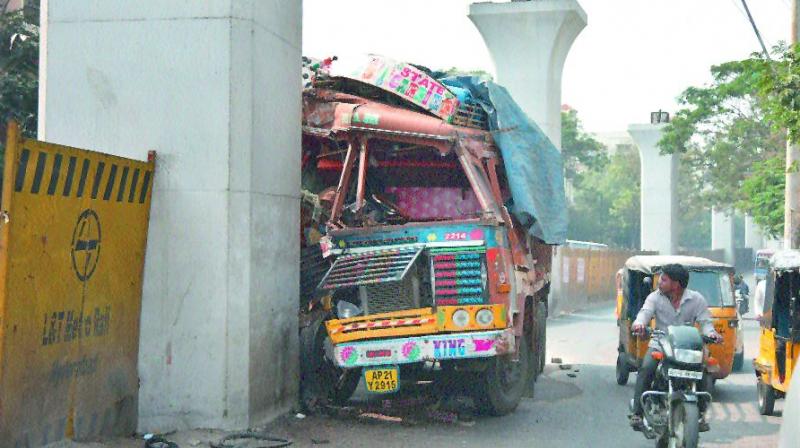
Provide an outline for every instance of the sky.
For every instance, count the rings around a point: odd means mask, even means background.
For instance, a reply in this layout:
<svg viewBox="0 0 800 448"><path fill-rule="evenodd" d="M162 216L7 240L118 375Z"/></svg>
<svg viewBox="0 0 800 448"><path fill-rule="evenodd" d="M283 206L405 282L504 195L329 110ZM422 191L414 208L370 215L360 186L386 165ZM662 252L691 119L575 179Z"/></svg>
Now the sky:
<svg viewBox="0 0 800 448"><path fill-rule="evenodd" d="M565 63L562 81L562 102L577 110L585 129L592 132L624 131L632 123L649 122L649 112L661 109L673 112L679 107L676 99L686 87L703 85L711 82L710 67L721 62L745 58L760 48L739 0L578 0L588 16L588 24L575 41ZM435 68L482 69L494 74L493 63L479 33L467 16L470 0L303 0L303 54L314 57L374 53ZM790 38L790 0L749 0L748 4L767 47Z"/></svg>

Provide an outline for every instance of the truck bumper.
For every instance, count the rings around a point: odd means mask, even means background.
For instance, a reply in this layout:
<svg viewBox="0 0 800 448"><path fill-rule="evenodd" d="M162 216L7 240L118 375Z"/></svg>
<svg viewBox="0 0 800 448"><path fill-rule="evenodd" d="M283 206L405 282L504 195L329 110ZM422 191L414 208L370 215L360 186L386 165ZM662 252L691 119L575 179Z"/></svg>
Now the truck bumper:
<svg viewBox="0 0 800 448"><path fill-rule="evenodd" d="M339 367L350 368L401 364L425 361L468 359L473 358L485 358L514 352L515 342L512 328L493 331L452 333L399 338L340 343L335 345L328 354Z"/></svg>

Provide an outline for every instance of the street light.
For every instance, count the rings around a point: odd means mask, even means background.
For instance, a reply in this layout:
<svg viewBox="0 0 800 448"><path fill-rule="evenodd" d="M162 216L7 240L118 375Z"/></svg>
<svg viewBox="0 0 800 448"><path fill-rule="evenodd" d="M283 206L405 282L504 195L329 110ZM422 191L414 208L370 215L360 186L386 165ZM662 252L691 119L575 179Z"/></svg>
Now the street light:
<svg viewBox="0 0 800 448"><path fill-rule="evenodd" d="M660 110L656 112L651 112L651 124L654 124L667 123L670 121L670 117L668 112L665 112Z"/></svg>

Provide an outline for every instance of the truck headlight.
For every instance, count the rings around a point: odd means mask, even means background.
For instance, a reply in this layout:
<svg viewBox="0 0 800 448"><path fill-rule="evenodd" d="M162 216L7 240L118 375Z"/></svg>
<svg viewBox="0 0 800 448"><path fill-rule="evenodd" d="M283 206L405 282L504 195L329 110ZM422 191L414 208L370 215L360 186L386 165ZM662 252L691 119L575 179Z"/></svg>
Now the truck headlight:
<svg viewBox="0 0 800 448"><path fill-rule="evenodd" d="M484 308L478 311L476 315L476 320L479 325L483 326L487 326L491 324L494 320L494 316L492 310Z"/></svg>
<svg viewBox="0 0 800 448"><path fill-rule="evenodd" d="M702 362L703 358L703 353L702 351L682 349L674 349L674 356L675 360L682 363L691 364L698 364Z"/></svg>
<svg viewBox="0 0 800 448"><path fill-rule="evenodd" d="M466 327L469 323L470 317L469 312L463 309L459 309L454 312L452 316L452 323L458 327Z"/></svg>

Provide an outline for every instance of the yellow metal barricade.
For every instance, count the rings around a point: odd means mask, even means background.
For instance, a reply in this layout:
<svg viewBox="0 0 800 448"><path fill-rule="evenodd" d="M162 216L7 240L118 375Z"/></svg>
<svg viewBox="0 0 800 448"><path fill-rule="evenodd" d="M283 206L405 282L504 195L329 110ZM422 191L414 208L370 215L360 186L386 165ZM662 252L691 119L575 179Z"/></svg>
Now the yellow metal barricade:
<svg viewBox="0 0 800 448"><path fill-rule="evenodd" d="M65 438L85 438L103 434L130 434L136 427L138 384L137 366L143 266L155 163L151 153L148 163L22 138L13 123L9 128L4 167L0 245L0 447L34 447Z"/></svg>

